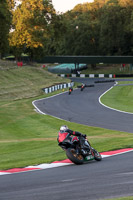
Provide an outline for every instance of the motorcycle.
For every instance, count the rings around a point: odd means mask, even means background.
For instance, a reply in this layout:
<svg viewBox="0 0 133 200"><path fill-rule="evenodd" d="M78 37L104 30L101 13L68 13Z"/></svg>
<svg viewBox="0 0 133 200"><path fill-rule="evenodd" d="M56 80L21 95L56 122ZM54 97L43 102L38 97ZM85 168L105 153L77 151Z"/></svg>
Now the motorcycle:
<svg viewBox="0 0 133 200"><path fill-rule="evenodd" d="M62 142L61 142L58 144L62 149L66 151L66 154L69 159L74 163L78 165L92 160L101 161L102 159L102 158L99 152L93 148L92 148L90 143L87 139L82 136L80 136L78 142L77 140L73 142L67 139L66 139ZM81 149L81 145L82 143L82 147Z"/></svg>
<svg viewBox="0 0 133 200"><path fill-rule="evenodd" d="M73 88L71 86L69 89L69 94L68 92L69 96L73 90Z"/></svg>
<svg viewBox="0 0 133 200"><path fill-rule="evenodd" d="M85 87L85 85L83 83L81 86L81 90L82 92Z"/></svg>

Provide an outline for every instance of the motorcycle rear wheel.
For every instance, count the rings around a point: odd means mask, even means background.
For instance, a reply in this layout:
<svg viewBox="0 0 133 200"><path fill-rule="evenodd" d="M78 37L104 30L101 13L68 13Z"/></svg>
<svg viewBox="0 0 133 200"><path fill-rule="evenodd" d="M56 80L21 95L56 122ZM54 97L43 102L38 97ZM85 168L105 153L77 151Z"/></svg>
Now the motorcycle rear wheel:
<svg viewBox="0 0 133 200"><path fill-rule="evenodd" d="M69 159L74 163L78 165L83 164L84 160L83 156L81 154L77 154L75 149L73 148L69 148L66 150L66 154Z"/></svg>

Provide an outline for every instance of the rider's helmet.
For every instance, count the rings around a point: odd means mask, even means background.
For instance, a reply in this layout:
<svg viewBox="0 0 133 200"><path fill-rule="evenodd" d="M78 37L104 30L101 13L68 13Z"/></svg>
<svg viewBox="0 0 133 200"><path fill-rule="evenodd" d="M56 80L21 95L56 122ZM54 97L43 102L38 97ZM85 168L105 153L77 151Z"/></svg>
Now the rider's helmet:
<svg viewBox="0 0 133 200"><path fill-rule="evenodd" d="M68 126L64 125L60 127L60 132L65 132L68 128Z"/></svg>

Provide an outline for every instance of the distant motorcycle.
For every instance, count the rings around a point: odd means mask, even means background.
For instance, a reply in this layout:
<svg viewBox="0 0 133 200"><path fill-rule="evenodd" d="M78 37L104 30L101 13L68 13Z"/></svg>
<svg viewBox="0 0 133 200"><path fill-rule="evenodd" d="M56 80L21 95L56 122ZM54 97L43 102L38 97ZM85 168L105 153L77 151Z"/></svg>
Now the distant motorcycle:
<svg viewBox="0 0 133 200"><path fill-rule="evenodd" d="M69 96L73 90L73 88L71 86L69 89L69 94L68 92Z"/></svg>
<svg viewBox="0 0 133 200"><path fill-rule="evenodd" d="M66 154L69 159L74 163L78 165L81 164L82 164L91 160L101 161L102 159L102 158L99 152L97 151L93 148L91 146L88 140L82 136L80 136L79 139L79 141L76 141L72 142L66 139L65 141L59 143L59 145L62 149L66 151ZM83 145L83 146L82 150L81 148L81 141Z"/></svg>
<svg viewBox="0 0 133 200"><path fill-rule="evenodd" d="M85 87L85 85L83 83L81 86L81 90L82 92Z"/></svg>

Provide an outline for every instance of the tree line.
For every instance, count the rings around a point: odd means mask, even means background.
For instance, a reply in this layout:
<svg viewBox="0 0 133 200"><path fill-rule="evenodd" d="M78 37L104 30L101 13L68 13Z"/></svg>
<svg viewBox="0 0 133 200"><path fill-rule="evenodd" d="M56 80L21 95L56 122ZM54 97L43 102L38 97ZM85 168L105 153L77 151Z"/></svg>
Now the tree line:
<svg viewBox="0 0 133 200"><path fill-rule="evenodd" d="M16 58L20 57L22 53L29 55L31 59L40 59L45 56L52 55L133 55L133 0L96 0L92 3L79 4L69 11L65 13L57 13L52 4L52 0L19 0L20 4L18 6L15 0L0 0L0 54L1 58L6 53L12 53Z"/></svg>

